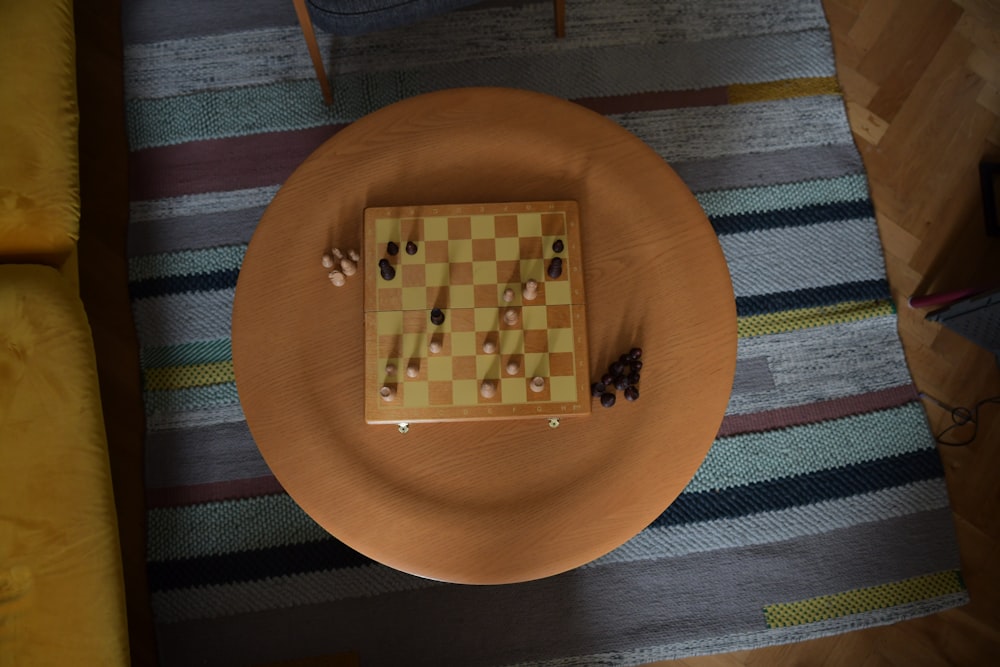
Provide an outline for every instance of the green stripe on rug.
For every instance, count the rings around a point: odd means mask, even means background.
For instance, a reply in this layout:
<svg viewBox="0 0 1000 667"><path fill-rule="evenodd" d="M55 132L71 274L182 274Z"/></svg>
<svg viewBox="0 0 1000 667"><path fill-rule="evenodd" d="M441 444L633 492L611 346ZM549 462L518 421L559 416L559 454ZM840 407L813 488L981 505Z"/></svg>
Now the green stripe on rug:
<svg viewBox="0 0 1000 667"><path fill-rule="evenodd" d="M866 200L869 196L866 174L852 174L839 177L765 186L720 190L696 193L696 197L708 217L714 218L734 215L800 208L815 205Z"/></svg>
<svg viewBox="0 0 1000 667"><path fill-rule="evenodd" d="M129 282L174 276L194 275L240 268L247 249L247 244L215 247L206 249L161 253L129 258Z"/></svg>
<svg viewBox="0 0 1000 667"><path fill-rule="evenodd" d="M685 489L687 493L727 489L787 477L791 477L924 450L934 444L929 435L926 439L913 438L913 424L923 424L926 418L921 403L915 402L889 409L769 431L742 434L717 439L693 479ZM783 446L792 436L798 444L794 450Z"/></svg>
<svg viewBox="0 0 1000 667"><path fill-rule="evenodd" d="M231 338L224 338L215 340L194 342L182 344L142 348L141 357L143 367L147 369L161 367L190 365L214 363L232 360Z"/></svg>
<svg viewBox="0 0 1000 667"><path fill-rule="evenodd" d="M764 607L765 620L770 629L802 625L840 617L893 607L921 600L932 599L967 590L958 569L915 577L901 581L793 602L775 604Z"/></svg>

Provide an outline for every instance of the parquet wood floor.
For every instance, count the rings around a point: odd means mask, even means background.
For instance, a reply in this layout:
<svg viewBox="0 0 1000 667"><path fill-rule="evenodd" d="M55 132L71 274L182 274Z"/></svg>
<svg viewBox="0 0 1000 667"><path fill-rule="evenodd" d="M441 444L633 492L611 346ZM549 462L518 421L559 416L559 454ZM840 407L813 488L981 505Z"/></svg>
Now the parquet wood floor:
<svg viewBox="0 0 1000 667"><path fill-rule="evenodd" d="M909 297L970 287L1000 285L1000 239L985 236L977 164L1000 157L1000 0L824 0L834 39L837 68L856 142L867 168L892 291L899 310L899 328L910 369L918 389L951 406L971 406L983 398L1000 395L1000 371L992 354L924 317L927 311L908 308ZM1000 405L983 408L979 433L973 444L963 448L941 448L966 581L972 601L968 606L908 622L780 647L659 663L657 667L718 667L770 665L900 665L1000 665ZM951 423L949 413L926 399L924 404L936 433Z"/></svg>

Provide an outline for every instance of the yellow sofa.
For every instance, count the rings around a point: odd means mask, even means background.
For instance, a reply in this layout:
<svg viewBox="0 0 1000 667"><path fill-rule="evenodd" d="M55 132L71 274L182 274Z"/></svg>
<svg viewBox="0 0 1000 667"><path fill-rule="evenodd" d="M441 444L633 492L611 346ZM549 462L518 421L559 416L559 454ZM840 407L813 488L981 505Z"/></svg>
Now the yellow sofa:
<svg viewBox="0 0 1000 667"><path fill-rule="evenodd" d="M71 0L0 0L0 665L128 665L129 651L120 545L92 336L75 281L75 250L79 229L78 123L73 5Z"/></svg>

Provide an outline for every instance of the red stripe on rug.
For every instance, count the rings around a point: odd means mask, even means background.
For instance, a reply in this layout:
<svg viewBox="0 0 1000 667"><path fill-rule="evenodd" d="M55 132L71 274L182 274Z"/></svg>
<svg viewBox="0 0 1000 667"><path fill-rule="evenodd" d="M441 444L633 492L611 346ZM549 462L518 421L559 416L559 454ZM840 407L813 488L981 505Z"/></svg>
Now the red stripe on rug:
<svg viewBox="0 0 1000 667"><path fill-rule="evenodd" d="M284 489L273 475L253 478L185 486L158 488L147 488L147 506L151 508L172 507L285 493Z"/></svg>
<svg viewBox="0 0 1000 667"><path fill-rule="evenodd" d="M202 141L145 149L133 152L129 157L129 193L131 201L141 201L209 192L236 190L280 184L320 145L345 126L341 124L293 131L265 133L254 135Z"/></svg>
<svg viewBox="0 0 1000 667"><path fill-rule="evenodd" d="M680 91L661 91L602 97L580 98L572 101L604 115L689 107L728 105L728 94L726 86L696 90Z"/></svg>
<svg viewBox="0 0 1000 667"><path fill-rule="evenodd" d="M760 432L831 420L900 406L918 400L918 395L914 385L906 385L864 394L803 405L743 415L725 416L717 437L724 437L754 432Z"/></svg>

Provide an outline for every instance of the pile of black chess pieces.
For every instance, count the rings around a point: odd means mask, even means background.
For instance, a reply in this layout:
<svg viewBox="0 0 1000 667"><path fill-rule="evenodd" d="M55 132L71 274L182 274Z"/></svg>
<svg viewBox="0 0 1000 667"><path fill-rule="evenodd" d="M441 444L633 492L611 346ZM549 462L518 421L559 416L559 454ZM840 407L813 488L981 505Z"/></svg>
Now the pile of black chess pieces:
<svg viewBox="0 0 1000 667"><path fill-rule="evenodd" d="M626 400L635 402L639 397L639 389L640 373L643 363L641 359L642 349L634 346L630 351L620 356L618 360L609 365L608 370L599 380L591 385L592 396L599 397L603 407L612 407L616 402L616 390L622 391Z"/></svg>

